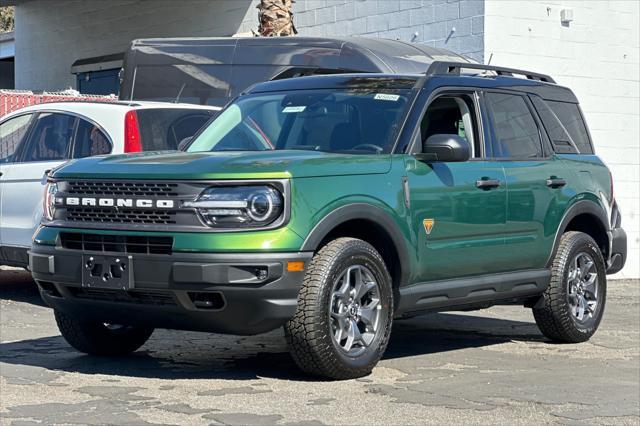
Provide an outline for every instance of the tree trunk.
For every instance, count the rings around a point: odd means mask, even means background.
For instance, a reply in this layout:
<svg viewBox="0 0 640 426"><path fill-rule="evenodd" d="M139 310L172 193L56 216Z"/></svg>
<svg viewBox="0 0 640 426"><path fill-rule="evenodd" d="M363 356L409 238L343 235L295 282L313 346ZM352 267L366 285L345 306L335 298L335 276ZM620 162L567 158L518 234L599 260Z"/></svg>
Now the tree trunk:
<svg viewBox="0 0 640 426"><path fill-rule="evenodd" d="M294 0L261 0L258 6L259 12L258 18L259 20L259 27L258 31L260 35L266 37L297 35L297 31L293 22L293 14L292 9Z"/></svg>

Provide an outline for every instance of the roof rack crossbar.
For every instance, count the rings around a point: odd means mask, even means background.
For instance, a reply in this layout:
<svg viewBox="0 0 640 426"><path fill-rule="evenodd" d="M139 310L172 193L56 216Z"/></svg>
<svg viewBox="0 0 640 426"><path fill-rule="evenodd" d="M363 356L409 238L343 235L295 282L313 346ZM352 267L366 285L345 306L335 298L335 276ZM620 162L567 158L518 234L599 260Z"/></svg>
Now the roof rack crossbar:
<svg viewBox="0 0 640 426"><path fill-rule="evenodd" d="M461 62L433 61L425 73L427 77L437 75L460 75L462 69L474 69L486 71L492 71L501 76L513 76L514 74L523 75L528 79L551 83L555 83L555 80L549 75L522 70L497 66L471 63Z"/></svg>

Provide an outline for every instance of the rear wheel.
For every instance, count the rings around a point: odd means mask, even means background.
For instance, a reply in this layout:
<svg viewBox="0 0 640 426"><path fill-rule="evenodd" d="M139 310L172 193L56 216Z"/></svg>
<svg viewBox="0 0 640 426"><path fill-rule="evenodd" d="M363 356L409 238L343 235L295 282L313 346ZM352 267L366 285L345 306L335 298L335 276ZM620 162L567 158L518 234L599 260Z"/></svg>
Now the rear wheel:
<svg viewBox="0 0 640 426"><path fill-rule="evenodd" d="M129 326L80 320L58 311L54 310L55 318L59 329L62 335L69 344L77 350L88 354L102 356L112 356L125 355L135 351L145 343L153 332L152 328Z"/></svg>
<svg viewBox="0 0 640 426"><path fill-rule="evenodd" d="M346 379L359 377L369 374L384 353L389 339L392 322L392 301L391 279L382 257L371 245L361 240L352 238L339 238L327 244L312 258L299 295L297 312L285 327L285 334L293 357L298 366L307 373L335 379Z"/></svg>
<svg viewBox="0 0 640 426"><path fill-rule="evenodd" d="M554 341L576 343L588 340L596 331L603 315L606 297L606 276L604 260L601 252L595 241L587 234L571 231L563 235L553 262L551 282L544 294L542 306L532 309L537 324L544 335Z"/></svg>

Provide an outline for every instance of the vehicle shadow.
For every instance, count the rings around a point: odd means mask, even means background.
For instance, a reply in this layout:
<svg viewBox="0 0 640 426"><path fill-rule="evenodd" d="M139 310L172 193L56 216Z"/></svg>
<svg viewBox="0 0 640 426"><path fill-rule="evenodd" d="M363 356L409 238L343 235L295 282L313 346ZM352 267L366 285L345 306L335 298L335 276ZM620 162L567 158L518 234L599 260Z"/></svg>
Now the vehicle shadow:
<svg viewBox="0 0 640 426"><path fill-rule="evenodd" d="M290 356L281 330L258 336L247 337L163 330L157 330L147 344L140 350L128 356L115 358L106 358L83 355L72 349L61 336L55 336L0 343L0 362L4 363L2 370L2 376L10 376L15 369L17 379L22 366L33 366L53 371L111 375L117 376L168 379L204 379L251 380L264 377L301 381L316 380L299 372ZM407 320L396 321L384 359L396 359L421 355L421 356L468 348L484 347L511 341L543 341L534 323L488 318L467 315L439 313L427 315Z"/></svg>
<svg viewBox="0 0 640 426"><path fill-rule="evenodd" d="M26 303L39 306L46 306L41 298L36 284L33 280L30 273L23 269L0 269L0 299L5 300L11 300L17 302Z"/></svg>

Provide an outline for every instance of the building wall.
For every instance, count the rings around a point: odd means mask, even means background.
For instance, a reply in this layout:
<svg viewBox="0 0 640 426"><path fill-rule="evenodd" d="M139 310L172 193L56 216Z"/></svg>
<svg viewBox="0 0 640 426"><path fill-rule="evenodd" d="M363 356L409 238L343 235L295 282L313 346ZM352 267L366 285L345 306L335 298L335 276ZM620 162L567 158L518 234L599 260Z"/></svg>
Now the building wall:
<svg viewBox="0 0 640 426"><path fill-rule="evenodd" d="M16 88L35 90L56 90L70 87L75 88L75 78L70 72L70 65L78 59L122 52L127 49L132 39L154 37L200 36L222 36L235 34L246 20L258 21L253 0L183 0L179 1L167 0L142 1L136 0L61 0L54 2L47 0L18 1L15 14Z"/></svg>
<svg viewBox="0 0 640 426"><path fill-rule="evenodd" d="M294 21L300 35L316 36L347 35L364 35L374 37L397 39L408 42L425 43L435 47L445 48L470 57L480 62L483 62L484 1L479 0L304 0L297 0L294 6Z"/></svg>
<svg viewBox="0 0 640 426"><path fill-rule="evenodd" d="M18 1L16 12L16 88L36 90L57 90L76 86L75 78L70 72L71 63L79 59L126 51L131 40L137 38L191 36L225 36L257 30L257 0L155 0L151 1L129 0L60 0L53 3L49 0ZM362 35L391 38L424 43L439 47L444 47L483 61L483 1L470 0L447 1L443 0L299 0L294 5L294 20L300 36Z"/></svg>
<svg viewBox="0 0 640 426"><path fill-rule="evenodd" d="M597 154L608 164L614 177L616 198L622 209L623 225L628 235L629 255L626 267L618 277L640 277L639 263L640 189L640 82L639 51L640 47L639 16L639 1L510 1L508 8L502 0L487 0L485 6L485 59L492 57L492 64L528 69L550 74L561 84L572 88L580 102L593 138ZM573 10L574 21L565 26L560 23L560 11L567 8Z"/></svg>

